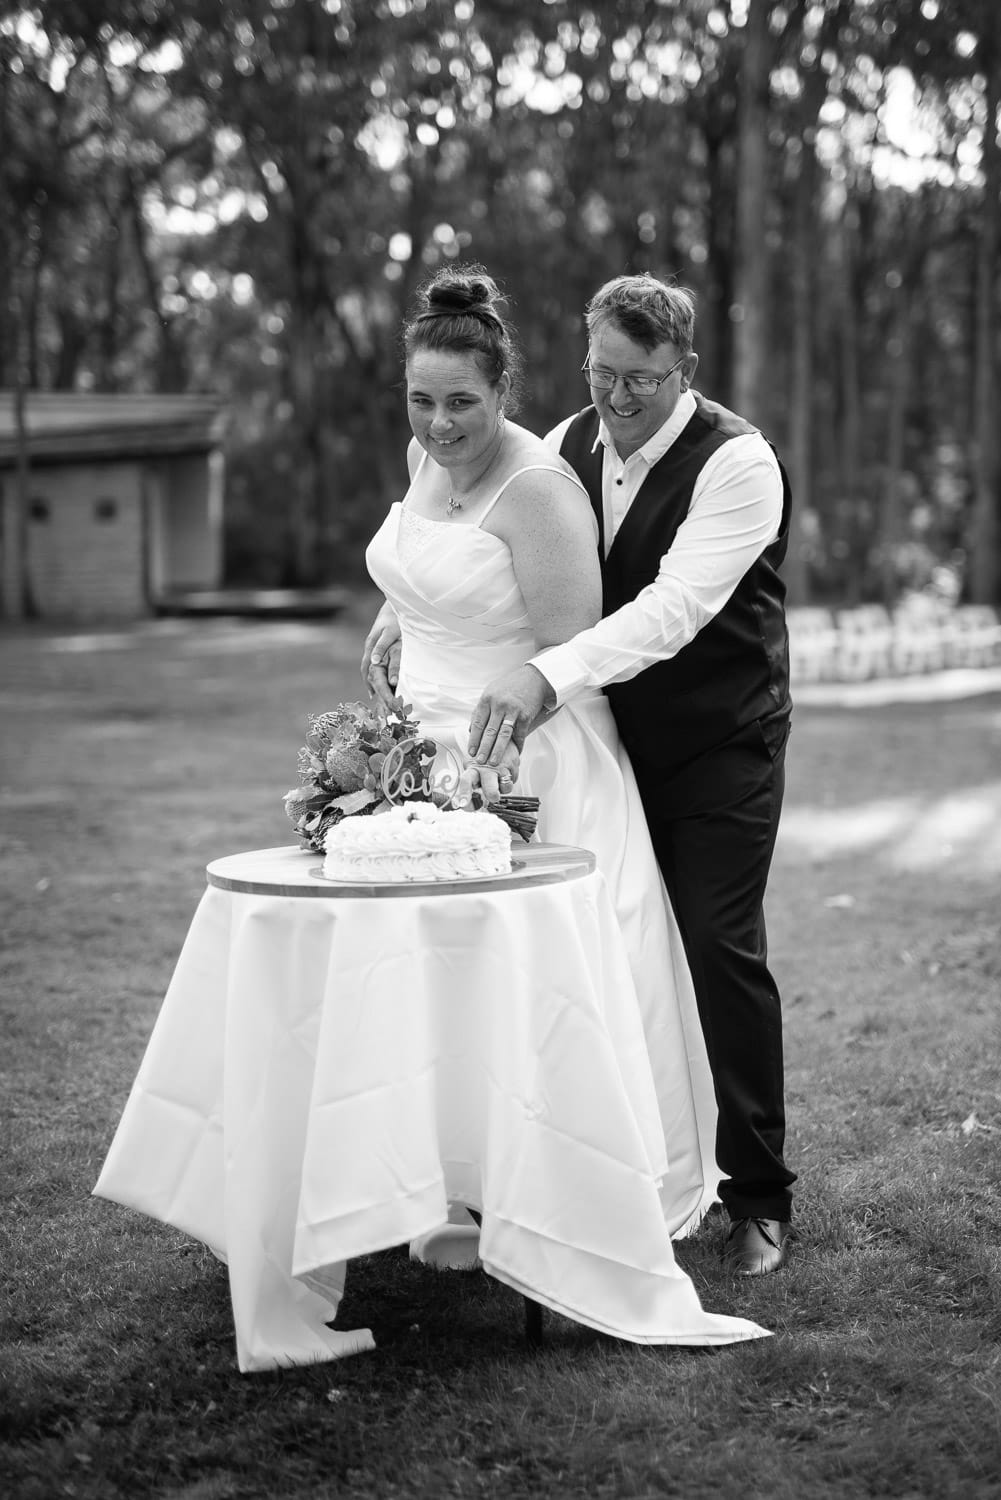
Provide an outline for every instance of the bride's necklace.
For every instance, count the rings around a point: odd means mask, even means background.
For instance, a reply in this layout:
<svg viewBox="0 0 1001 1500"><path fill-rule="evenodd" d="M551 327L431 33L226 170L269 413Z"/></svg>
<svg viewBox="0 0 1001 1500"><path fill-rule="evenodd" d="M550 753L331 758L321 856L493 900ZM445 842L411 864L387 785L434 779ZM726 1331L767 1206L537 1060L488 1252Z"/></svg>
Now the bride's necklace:
<svg viewBox="0 0 1001 1500"><path fill-rule="evenodd" d="M496 448L490 456L486 465L464 492L457 494L449 483L449 495L446 507L446 513L449 518L463 509L464 502L469 500L472 495L490 472L500 452L503 433L503 422L498 427L498 443Z"/></svg>

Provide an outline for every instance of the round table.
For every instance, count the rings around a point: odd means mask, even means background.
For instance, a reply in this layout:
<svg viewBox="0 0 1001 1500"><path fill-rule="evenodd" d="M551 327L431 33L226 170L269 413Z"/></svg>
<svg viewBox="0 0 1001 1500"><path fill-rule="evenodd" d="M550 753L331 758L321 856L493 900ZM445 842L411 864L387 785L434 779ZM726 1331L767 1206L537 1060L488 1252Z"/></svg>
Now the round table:
<svg viewBox="0 0 1001 1500"><path fill-rule="evenodd" d="M518 848L511 875L430 885L346 886L323 880L320 856L289 848L253 851L214 860L147 1049L94 1192L174 1226L206 1243L228 1266L239 1368L245 1372L314 1362L373 1347L369 1330L340 1330L334 1324L349 1259L419 1239L448 1223L450 1205L465 1204L482 1219L478 1254L484 1270L534 1301L607 1333L644 1343L714 1344L761 1336L756 1325L706 1312L674 1256L657 1189L668 1162L643 1028L622 938L604 881L587 850L534 844Z"/></svg>

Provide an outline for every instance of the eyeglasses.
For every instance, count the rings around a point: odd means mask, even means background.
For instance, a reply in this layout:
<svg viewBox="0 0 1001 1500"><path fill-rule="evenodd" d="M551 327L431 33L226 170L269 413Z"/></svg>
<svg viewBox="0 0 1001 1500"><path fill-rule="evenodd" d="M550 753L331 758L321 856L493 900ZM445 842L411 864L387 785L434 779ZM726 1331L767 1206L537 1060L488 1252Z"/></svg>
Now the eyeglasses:
<svg viewBox="0 0 1001 1500"><path fill-rule="evenodd" d="M649 376L619 376L609 371L595 370L586 361L580 369L591 388L603 390L612 390L620 377L628 394L636 396L650 396L656 394L662 384L667 381L684 362L687 356L681 356L665 374L659 377Z"/></svg>

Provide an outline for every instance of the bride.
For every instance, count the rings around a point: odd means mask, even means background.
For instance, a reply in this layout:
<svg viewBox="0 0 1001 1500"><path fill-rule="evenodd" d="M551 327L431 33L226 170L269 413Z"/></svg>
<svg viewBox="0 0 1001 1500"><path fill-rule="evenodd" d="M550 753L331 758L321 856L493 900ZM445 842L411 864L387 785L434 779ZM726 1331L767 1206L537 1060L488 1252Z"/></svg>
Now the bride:
<svg viewBox="0 0 1001 1500"><path fill-rule="evenodd" d="M363 666L375 691L390 696L385 673L370 668L374 644L402 636L397 690L427 733L453 750L465 764L469 721L483 684L595 623L600 616L601 592L595 520L586 494L570 467L537 437L507 417L515 401L519 361L510 328L498 310L498 288L480 268L441 271L422 291L421 309L404 328L407 405L413 437L408 450L409 490L390 511L365 554L368 570L387 600L368 636ZM711 1077L684 952L651 846L631 767L620 744L607 700L598 690L560 709L528 738L520 758L512 745L500 770L502 792L517 779L517 791L540 798L539 838L592 849L612 898L624 937L644 1027L670 1165L660 1189L665 1225L674 1238L691 1230L714 1199L719 1178L714 1152L716 1114ZM489 771L470 768L468 781L482 775L487 795L497 793ZM727 1320L747 1338L750 1324Z"/></svg>

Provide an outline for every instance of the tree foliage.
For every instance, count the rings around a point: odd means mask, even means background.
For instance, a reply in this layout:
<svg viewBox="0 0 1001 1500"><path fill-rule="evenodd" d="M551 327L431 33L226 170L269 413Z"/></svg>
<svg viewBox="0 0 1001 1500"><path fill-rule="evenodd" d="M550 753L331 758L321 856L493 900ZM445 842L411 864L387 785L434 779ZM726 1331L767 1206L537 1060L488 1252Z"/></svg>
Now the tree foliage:
<svg viewBox="0 0 1001 1500"><path fill-rule="evenodd" d="M405 435L398 329L422 275L444 261L482 261L506 287L531 372L524 419L540 430L586 401L582 311L588 296L608 276L645 268L693 287L699 303L700 386L759 422L787 458L799 501L789 575L796 597L890 597L949 566L967 593L1001 596L997 391L999 18L993 0L599 0L580 6L555 0L153 0L11 4L0 17L0 271L8 294L0 312L0 385L44 388L214 390L229 399L229 567L233 578L305 583L358 574L361 546L403 484Z"/></svg>

